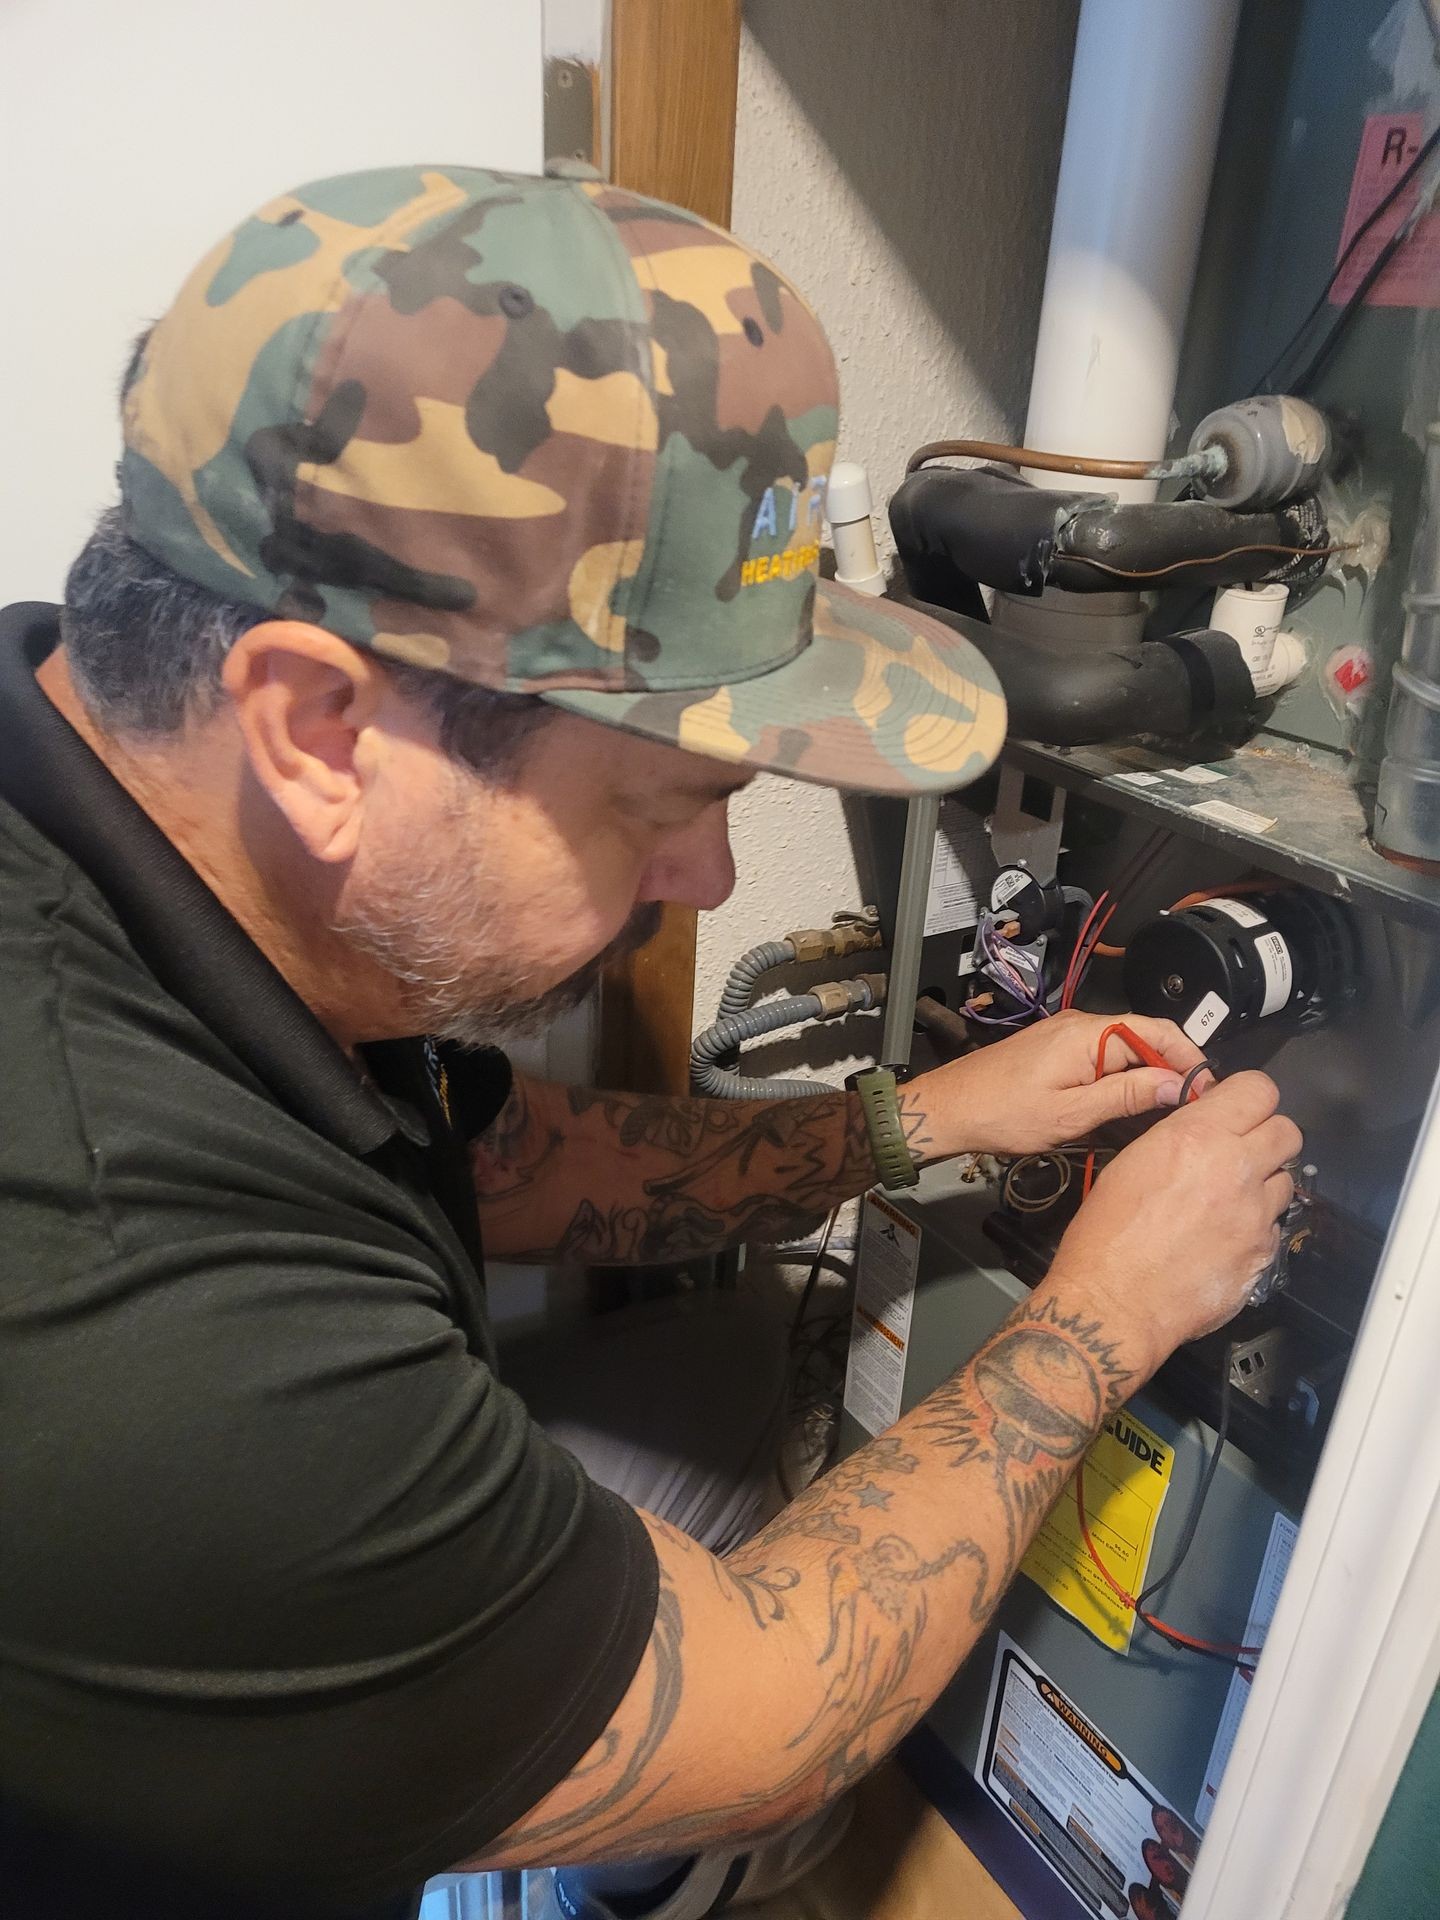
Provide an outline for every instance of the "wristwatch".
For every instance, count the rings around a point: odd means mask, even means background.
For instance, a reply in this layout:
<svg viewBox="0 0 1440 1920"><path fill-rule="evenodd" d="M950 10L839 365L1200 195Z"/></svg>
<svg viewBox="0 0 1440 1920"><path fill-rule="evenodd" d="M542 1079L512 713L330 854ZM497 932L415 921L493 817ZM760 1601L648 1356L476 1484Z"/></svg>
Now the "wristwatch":
<svg viewBox="0 0 1440 1920"><path fill-rule="evenodd" d="M852 1075L848 1083L860 1097L869 1143L881 1185L889 1191L914 1187L919 1181L919 1169L906 1143L899 1109L896 1074L889 1069L877 1066Z"/></svg>

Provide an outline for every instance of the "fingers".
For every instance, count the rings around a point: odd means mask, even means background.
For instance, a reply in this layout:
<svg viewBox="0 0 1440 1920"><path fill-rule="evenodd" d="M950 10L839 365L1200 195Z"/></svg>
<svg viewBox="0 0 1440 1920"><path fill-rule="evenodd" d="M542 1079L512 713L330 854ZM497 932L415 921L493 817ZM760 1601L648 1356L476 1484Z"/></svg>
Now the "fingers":
<svg viewBox="0 0 1440 1920"><path fill-rule="evenodd" d="M1172 1021L1126 1013L1119 1019L1151 1047L1182 1076L1201 1062L1205 1055ZM1105 1066L1108 1073L1139 1064L1137 1056L1116 1034L1107 1045ZM1097 1019L1097 1033L1103 1029Z"/></svg>
<svg viewBox="0 0 1440 1920"><path fill-rule="evenodd" d="M1263 1194L1270 1217L1277 1221L1281 1219L1291 1204L1295 1191L1294 1180L1287 1174L1282 1172L1271 1175L1264 1183Z"/></svg>
<svg viewBox="0 0 1440 1920"><path fill-rule="evenodd" d="M1252 1071L1236 1074L1218 1082L1201 1081L1200 1099L1186 1110L1187 1115L1203 1113L1206 1123L1219 1123L1236 1134L1248 1134L1260 1127L1276 1113L1280 1094L1274 1082L1266 1074Z"/></svg>
<svg viewBox="0 0 1440 1920"><path fill-rule="evenodd" d="M1176 1074L1165 1069L1135 1067L1128 1071L1109 1074L1089 1087L1078 1090L1075 1096L1079 1118L1079 1131L1085 1131L1109 1121L1175 1106L1181 1083Z"/></svg>
<svg viewBox="0 0 1440 1920"><path fill-rule="evenodd" d="M1267 1177L1289 1166L1298 1159L1303 1149L1303 1134L1288 1117L1276 1114L1248 1134L1246 1147L1258 1174Z"/></svg>

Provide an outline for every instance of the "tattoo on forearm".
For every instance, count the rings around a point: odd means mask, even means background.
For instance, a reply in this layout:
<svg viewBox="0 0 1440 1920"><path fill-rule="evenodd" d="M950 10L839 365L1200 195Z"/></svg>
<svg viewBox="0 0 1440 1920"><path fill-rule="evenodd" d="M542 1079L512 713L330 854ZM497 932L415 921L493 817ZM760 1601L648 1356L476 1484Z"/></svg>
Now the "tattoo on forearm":
<svg viewBox="0 0 1440 1920"><path fill-rule="evenodd" d="M924 1685L913 1669L929 1630L936 1583L964 1572L967 1584L944 1598L947 1609L963 1603L977 1632L985 1625L1017 1568L1034 1527L1099 1427L1134 1382L1099 1322L1044 1297L1023 1303L965 1370L931 1396L906 1431L883 1436L828 1471L727 1562L709 1561L718 1589L760 1633L803 1620L821 1686L801 1720L769 1746L773 1762L754 1794L671 1818L639 1819L673 1777L663 1746L683 1700L683 1609L667 1582L650 1655L654 1670L648 1717L625 1753L611 1741L586 1768L597 1790L578 1813L523 1833L528 1845L631 1853L760 1836L774 1825L773 1809L800 1788L815 1799L837 1795L871 1769L929 1707L935 1674ZM915 1478L937 1455L968 1474L957 1498L974 1512L989 1489L999 1497L1005 1543L989 1549L968 1530L921 1550L899 1518ZM677 1550L689 1556L703 1551L670 1528L660 1529Z"/></svg>
<svg viewBox="0 0 1440 1920"><path fill-rule="evenodd" d="M517 1202L537 1212L541 1189L567 1207L549 1233L524 1249L527 1255L595 1265L676 1261L746 1241L785 1242L814 1229L833 1205L863 1190L875 1176L860 1103L844 1093L760 1104L634 1096L579 1089L543 1089L557 1118L548 1121L519 1081L509 1103L475 1150L475 1178L482 1206L504 1207ZM924 1114L907 1114L907 1129L923 1134Z"/></svg>
<svg viewBox="0 0 1440 1920"><path fill-rule="evenodd" d="M545 1122L532 1108L524 1078L517 1077L500 1113L477 1145L486 1167L485 1196L493 1200L508 1200L530 1189L563 1148L563 1136L558 1128Z"/></svg>

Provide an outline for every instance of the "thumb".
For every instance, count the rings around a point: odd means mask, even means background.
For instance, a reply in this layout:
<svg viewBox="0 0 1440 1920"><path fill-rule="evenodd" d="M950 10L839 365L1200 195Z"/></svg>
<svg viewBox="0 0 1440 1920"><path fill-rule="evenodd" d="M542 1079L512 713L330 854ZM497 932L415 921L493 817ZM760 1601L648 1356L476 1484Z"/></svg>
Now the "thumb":
<svg viewBox="0 0 1440 1920"><path fill-rule="evenodd" d="M1157 1068L1136 1068L1108 1075L1077 1093L1077 1105L1087 1129L1112 1120L1177 1106L1183 1078L1172 1070Z"/></svg>

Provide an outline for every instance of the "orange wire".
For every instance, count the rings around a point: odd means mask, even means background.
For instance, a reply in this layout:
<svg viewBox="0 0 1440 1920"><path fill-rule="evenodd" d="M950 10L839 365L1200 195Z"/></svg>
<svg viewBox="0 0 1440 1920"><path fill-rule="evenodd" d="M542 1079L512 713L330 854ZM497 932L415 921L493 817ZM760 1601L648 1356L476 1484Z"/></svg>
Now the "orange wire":
<svg viewBox="0 0 1440 1920"><path fill-rule="evenodd" d="M1085 1508L1082 1463L1077 1464L1074 1480L1077 1515L1080 1533L1090 1558L1111 1590L1127 1609L1132 1610L1140 1620L1163 1637L1195 1650L1230 1657L1256 1658L1262 1651L1261 1647L1215 1642L1190 1635L1172 1627L1141 1607L1137 1597L1128 1593L1113 1576L1100 1557L1090 1533Z"/></svg>
<svg viewBox="0 0 1440 1920"><path fill-rule="evenodd" d="M1217 1643L1184 1634L1143 1609L1138 1599L1121 1587L1101 1560L1090 1533L1085 1510L1082 1462L1077 1464L1074 1480L1075 1496L1079 1529L1087 1552L1107 1584L1124 1605L1161 1636L1195 1650L1229 1656L1258 1656L1260 1648ZM1169 1062L1123 1022L1115 1022L1103 1029L1097 1044L1096 1059L1096 1079L1103 1077L1106 1052L1112 1038L1122 1041L1147 1065L1165 1067ZM1087 1152L1081 1195L1088 1196L1093 1184L1095 1153L1093 1148ZM1199 1098L1198 1089L1191 1087L1190 1101Z"/></svg>
<svg viewBox="0 0 1440 1920"><path fill-rule="evenodd" d="M1271 877L1235 882L1229 885L1187 894L1164 911L1172 913L1219 898L1226 898L1241 894L1280 890L1281 885ZM1127 948L1097 941L1092 948L1092 954L1110 958L1123 958Z"/></svg>

